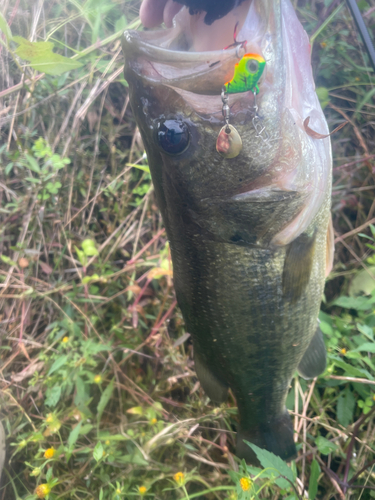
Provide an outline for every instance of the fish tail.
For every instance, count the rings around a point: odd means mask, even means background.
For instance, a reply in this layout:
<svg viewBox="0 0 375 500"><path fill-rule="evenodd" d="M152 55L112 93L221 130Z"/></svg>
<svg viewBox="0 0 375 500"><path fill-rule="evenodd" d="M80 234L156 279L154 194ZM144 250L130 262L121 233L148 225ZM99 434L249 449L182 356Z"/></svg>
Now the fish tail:
<svg viewBox="0 0 375 500"><path fill-rule="evenodd" d="M265 417L265 423L254 428L244 430L240 427L237 433L237 442L236 453L239 458L244 458L247 463L255 465L260 465L254 452L244 441L248 441L263 449L267 450L287 461L294 459L297 453L294 441L294 434L292 422L286 410L285 413L268 421Z"/></svg>

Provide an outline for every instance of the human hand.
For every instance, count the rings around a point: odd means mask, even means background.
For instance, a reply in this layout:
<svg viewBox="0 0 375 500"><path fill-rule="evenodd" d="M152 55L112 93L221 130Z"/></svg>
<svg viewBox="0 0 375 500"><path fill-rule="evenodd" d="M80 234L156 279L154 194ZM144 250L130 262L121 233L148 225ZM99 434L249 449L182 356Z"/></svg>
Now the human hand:
<svg viewBox="0 0 375 500"><path fill-rule="evenodd" d="M157 26L163 22L164 22L167 27L172 27L172 22L174 17L179 11L183 6L183 5L173 0L143 0L140 10L140 18L142 23L145 27L150 28Z"/></svg>

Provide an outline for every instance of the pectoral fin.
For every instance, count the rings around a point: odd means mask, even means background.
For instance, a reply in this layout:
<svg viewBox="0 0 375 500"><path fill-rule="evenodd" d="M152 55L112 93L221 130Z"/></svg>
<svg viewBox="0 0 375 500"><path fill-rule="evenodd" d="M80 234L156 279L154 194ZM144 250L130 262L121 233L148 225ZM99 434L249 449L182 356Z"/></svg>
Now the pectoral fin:
<svg viewBox="0 0 375 500"><path fill-rule="evenodd" d="M312 268L316 237L316 232L311 237L304 233L303 233L289 244L286 252L282 280L283 295L285 299L289 300L293 303L297 301L301 296L309 280Z"/></svg>
<svg viewBox="0 0 375 500"><path fill-rule="evenodd" d="M195 369L197 376L205 392L212 401L217 404L220 404L226 400L227 398L228 387L222 384L212 373L206 366L197 352L194 348L194 353Z"/></svg>
<svg viewBox="0 0 375 500"><path fill-rule="evenodd" d="M326 351L322 333L319 327L318 327L315 334L310 343L298 367L298 371L301 376L305 379L313 378L323 373L326 367Z"/></svg>

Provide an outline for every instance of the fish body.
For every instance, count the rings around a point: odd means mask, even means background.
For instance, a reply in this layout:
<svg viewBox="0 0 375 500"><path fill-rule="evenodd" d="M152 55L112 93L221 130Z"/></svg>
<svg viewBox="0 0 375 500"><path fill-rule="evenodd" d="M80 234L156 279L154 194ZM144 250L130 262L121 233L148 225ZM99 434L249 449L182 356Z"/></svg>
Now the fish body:
<svg viewBox="0 0 375 500"><path fill-rule="evenodd" d="M233 78L224 85L225 89L228 94L251 91L259 93L258 82L263 72L265 65L265 61L259 54L245 54L239 62L235 66Z"/></svg>
<svg viewBox="0 0 375 500"><path fill-rule="evenodd" d="M196 27L201 21L199 17L192 18L184 8L176 17L175 27L170 30L140 33L126 32L122 41L126 59L125 75L129 85L131 105L145 145L158 203L170 242L176 294L188 331L192 335L197 376L209 397L217 404L225 400L228 388L232 389L237 401L240 421L237 436L237 455L254 464L255 456L244 440L249 441L286 459L291 459L296 453L291 422L285 407L285 400L296 368L306 378L317 376L325 367L325 348L317 320L327 268L332 261L332 247L327 241L330 213L331 181L330 139L316 140L306 133L302 122L309 116L312 129L326 134L328 129L314 89L308 39L288 0L253 0L239 34L241 40L250 40L245 50L238 46L225 50L212 46L201 52L194 51ZM265 70L259 83L258 112L267 136L258 133L253 126L255 98L252 91L230 94L230 121L242 138L242 152L234 159L223 158L216 150L216 140L223 125L220 92L224 83L233 79L235 66L246 53L260 54L265 62Z"/></svg>

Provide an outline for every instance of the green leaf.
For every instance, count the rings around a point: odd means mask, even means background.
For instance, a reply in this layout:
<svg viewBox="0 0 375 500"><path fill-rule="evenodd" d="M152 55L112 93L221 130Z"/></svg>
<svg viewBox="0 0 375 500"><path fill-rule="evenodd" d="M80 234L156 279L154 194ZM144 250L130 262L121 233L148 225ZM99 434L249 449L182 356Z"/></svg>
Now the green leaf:
<svg viewBox="0 0 375 500"><path fill-rule="evenodd" d="M370 8L370 6L367 2L366 0L359 0L358 4L357 4L360 10L362 11L366 10Z"/></svg>
<svg viewBox="0 0 375 500"><path fill-rule="evenodd" d="M82 284L86 284L93 280L95 280L100 279L99 275L95 273L93 275L89 276L85 276L82 280Z"/></svg>
<svg viewBox="0 0 375 500"><path fill-rule="evenodd" d="M85 239L82 243L81 245L84 252L86 256L94 256L99 254L98 250L97 250L95 245L95 241L94 241L90 239Z"/></svg>
<svg viewBox="0 0 375 500"><path fill-rule="evenodd" d="M270 468L275 469L276 475L280 474L286 477L294 485L295 479L293 472L281 458L266 450L262 449L255 445L246 441L244 442L249 446L250 446L255 453L261 465L265 468ZM281 488L288 488L292 485L285 479L280 477L275 480L276 484Z"/></svg>
<svg viewBox="0 0 375 500"><path fill-rule="evenodd" d="M346 386L345 390L340 393L337 404L337 419L340 424L347 428L352 421L354 412L355 404L355 399L349 387L350 386Z"/></svg>
<svg viewBox="0 0 375 500"><path fill-rule="evenodd" d="M329 92L327 88L323 87L317 87L316 89L316 93L319 99L324 101L329 99Z"/></svg>
<svg viewBox="0 0 375 500"><path fill-rule="evenodd" d="M17 266L17 263L10 259L12 258L9 257L4 255L0 255L0 257L3 262L12 266Z"/></svg>
<svg viewBox="0 0 375 500"><path fill-rule="evenodd" d="M82 421L80 421L70 433L69 435L68 442L68 447L71 451L74 447L75 443L76 443L80 433L82 425Z"/></svg>
<svg viewBox="0 0 375 500"><path fill-rule="evenodd" d="M58 182L51 183L53 182L48 182L46 185L46 189L52 194L57 194L59 189L62 187L61 183L57 181Z"/></svg>
<svg viewBox="0 0 375 500"><path fill-rule="evenodd" d="M58 357L52 365L47 375L48 376L55 372L56 371L60 368L66 363L68 359L68 355L64 355L59 357Z"/></svg>
<svg viewBox="0 0 375 500"><path fill-rule="evenodd" d="M144 412L143 407L139 406L135 407L133 407L127 410L126 412L130 414L133 414L143 416L144 414Z"/></svg>
<svg viewBox="0 0 375 500"><path fill-rule="evenodd" d="M148 465L148 463L144 458L141 453L137 448L132 454L129 454L116 457L116 461L124 463L130 463L138 465L144 466Z"/></svg>
<svg viewBox="0 0 375 500"><path fill-rule="evenodd" d="M360 115L360 112L363 107L366 103L370 101L371 102L373 97L375 94L375 88L373 88L368 92L367 92L361 101L357 104L357 108L355 114L355 115L357 119Z"/></svg>
<svg viewBox="0 0 375 500"><path fill-rule="evenodd" d="M373 340L374 340L373 328L367 325L363 325L359 323L356 324L358 330L368 338L368 339Z"/></svg>
<svg viewBox="0 0 375 500"><path fill-rule="evenodd" d="M313 459L311 466L309 484L308 496L309 500L314 500L316 497L318 489L318 481L321 470L317 460Z"/></svg>
<svg viewBox="0 0 375 500"><path fill-rule="evenodd" d="M61 393L62 389L60 385L56 385L51 388L47 389L46 394L46 398L45 403L47 406L54 407L59 402L61 395Z"/></svg>
<svg viewBox="0 0 375 500"><path fill-rule="evenodd" d="M47 482L50 482L52 478L53 470L53 469L54 468L50 467L47 472L46 474L46 478Z"/></svg>
<svg viewBox="0 0 375 500"><path fill-rule="evenodd" d="M110 351L112 347L111 346L110 344L103 344L91 342L89 341L83 345L83 347L85 354L96 354L100 352L106 351Z"/></svg>
<svg viewBox="0 0 375 500"><path fill-rule="evenodd" d="M49 194L44 191L43 192L43 193L38 195L38 199L42 200L46 200L50 198L50 194Z"/></svg>
<svg viewBox="0 0 375 500"><path fill-rule="evenodd" d="M87 263L87 259L85 253L79 249L75 246L75 249L79 260L82 266L85 267Z"/></svg>
<svg viewBox="0 0 375 500"><path fill-rule="evenodd" d="M315 443L320 453L324 455L327 455L331 453L337 449L337 445L331 442L327 439L322 436L320 436L316 438Z"/></svg>
<svg viewBox="0 0 375 500"><path fill-rule="evenodd" d="M105 435L103 438L103 439L111 441L116 441L114 442L121 441L126 441L130 439L129 437L121 435L122 434L114 434L112 435ZM100 432L100 437L102 437L101 433Z"/></svg>
<svg viewBox="0 0 375 500"><path fill-rule="evenodd" d="M319 324L319 326L322 332L327 335L332 336L333 334L333 330L332 326L328 323L324 321L321 321Z"/></svg>
<svg viewBox="0 0 375 500"><path fill-rule="evenodd" d="M228 474L234 483L237 484L238 481L240 477L240 474L235 472L231 470L228 470Z"/></svg>
<svg viewBox="0 0 375 500"><path fill-rule="evenodd" d="M94 427L92 424L86 424L81 428L80 433L81 435L85 435L89 433Z"/></svg>
<svg viewBox="0 0 375 500"><path fill-rule="evenodd" d="M128 23L126 18L123 14L121 17L116 20L115 25L115 32L117 32L126 28Z"/></svg>
<svg viewBox="0 0 375 500"><path fill-rule="evenodd" d="M0 11L0 29L3 33L4 34L7 41L8 42L12 39L12 35L11 30L6 20Z"/></svg>
<svg viewBox="0 0 375 500"><path fill-rule="evenodd" d="M351 282L349 289L349 294L353 296L362 294L369 295L375 288L375 282L371 275L375 273L375 266L371 266L366 270L362 270L356 273L356 274Z"/></svg>
<svg viewBox="0 0 375 500"><path fill-rule="evenodd" d="M375 353L375 343L365 342L367 343L364 343L352 351L357 352L364 352Z"/></svg>
<svg viewBox="0 0 375 500"><path fill-rule="evenodd" d="M114 379L111 380L111 381L103 392L97 407L97 419L99 423L105 408L109 401L112 395L114 388Z"/></svg>
<svg viewBox="0 0 375 500"><path fill-rule="evenodd" d="M367 310L371 309L375 300L374 297L370 299L366 297L350 297L342 296L335 300L333 304L344 308L360 310Z"/></svg>
<svg viewBox="0 0 375 500"><path fill-rule="evenodd" d="M76 395L74 399L74 402L76 406L85 406L88 402L90 398L88 391L88 387L82 379L81 377L77 376L76 379Z"/></svg>
<svg viewBox="0 0 375 500"><path fill-rule="evenodd" d="M11 162L7 164L4 171L5 175L8 175L11 171L13 168L14 163L12 162Z"/></svg>
<svg viewBox="0 0 375 500"><path fill-rule="evenodd" d="M56 76L60 75L65 72L75 69L82 66L82 63L60 55L53 52L54 44L51 42L31 42L20 36L16 36L12 39L19 45L15 51L20 58L29 62L31 67L38 71L51 75Z"/></svg>
<svg viewBox="0 0 375 500"><path fill-rule="evenodd" d="M40 173L40 168L38 163L33 156L30 155L26 153L25 155L28 161L28 165L27 165L29 169L36 173Z"/></svg>
<svg viewBox="0 0 375 500"><path fill-rule="evenodd" d="M329 102L329 92L327 88L323 87L317 87L316 89L316 93L323 109L326 107Z"/></svg>
<svg viewBox="0 0 375 500"><path fill-rule="evenodd" d="M31 177L26 177L25 180L34 184L41 184L41 180L39 179L38 179Z"/></svg>
<svg viewBox="0 0 375 500"><path fill-rule="evenodd" d="M335 356L329 355L330 359L333 360L336 366L343 369L349 376L358 377L364 377L370 379L368 380L373 380L373 378L371 374L366 370L357 368L345 362L339 358Z"/></svg>
<svg viewBox="0 0 375 500"><path fill-rule="evenodd" d="M95 446L93 453L94 460L95 459L98 463L103 457L103 447L101 442L99 440L98 442Z"/></svg>
<svg viewBox="0 0 375 500"><path fill-rule="evenodd" d="M131 166L138 169L148 173L150 173L150 171L149 166L145 165L133 164Z"/></svg>

